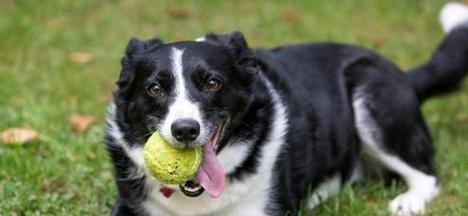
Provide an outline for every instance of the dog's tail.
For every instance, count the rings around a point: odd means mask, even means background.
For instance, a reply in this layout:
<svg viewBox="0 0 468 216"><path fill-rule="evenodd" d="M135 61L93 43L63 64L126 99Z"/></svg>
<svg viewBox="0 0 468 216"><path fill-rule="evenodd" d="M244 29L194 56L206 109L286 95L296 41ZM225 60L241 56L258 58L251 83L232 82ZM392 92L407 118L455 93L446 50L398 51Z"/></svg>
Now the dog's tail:
<svg viewBox="0 0 468 216"><path fill-rule="evenodd" d="M440 15L440 21L443 29L446 35L438 49L427 64L411 70L407 74L408 79L416 91L418 98L421 102L430 97L436 95L450 92L456 89L468 72L468 7L460 3L448 3L442 8Z"/></svg>

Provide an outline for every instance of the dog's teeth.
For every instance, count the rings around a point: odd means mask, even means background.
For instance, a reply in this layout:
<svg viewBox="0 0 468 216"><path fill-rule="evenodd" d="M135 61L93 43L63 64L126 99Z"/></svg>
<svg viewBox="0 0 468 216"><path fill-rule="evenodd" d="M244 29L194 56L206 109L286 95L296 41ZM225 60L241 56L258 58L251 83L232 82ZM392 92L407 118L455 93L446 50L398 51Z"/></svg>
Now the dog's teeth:
<svg viewBox="0 0 468 216"><path fill-rule="evenodd" d="M199 187L185 187L184 185L184 189L187 191L191 192L195 192L199 190L201 188Z"/></svg>

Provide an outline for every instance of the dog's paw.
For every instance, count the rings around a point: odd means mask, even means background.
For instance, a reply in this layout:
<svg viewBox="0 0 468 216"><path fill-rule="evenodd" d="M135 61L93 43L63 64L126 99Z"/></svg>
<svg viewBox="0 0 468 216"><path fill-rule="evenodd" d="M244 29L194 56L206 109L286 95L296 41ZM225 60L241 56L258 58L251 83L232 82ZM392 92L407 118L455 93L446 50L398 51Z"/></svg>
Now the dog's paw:
<svg viewBox="0 0 468 216"><path fill-rule="evenodd" d="M426 205L426 200L417 195L417 194L409 192L405 192L407 193L401 194L395 198L390 202L389 208L392 214L392 215L401 216L410 216L424 214L425 209Z"/></svg>

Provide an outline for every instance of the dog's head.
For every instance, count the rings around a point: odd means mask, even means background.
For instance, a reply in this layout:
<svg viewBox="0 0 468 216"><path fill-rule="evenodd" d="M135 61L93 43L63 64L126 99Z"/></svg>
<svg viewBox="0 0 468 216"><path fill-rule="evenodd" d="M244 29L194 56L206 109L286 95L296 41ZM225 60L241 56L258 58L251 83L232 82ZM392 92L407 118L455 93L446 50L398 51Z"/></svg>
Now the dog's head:
<svg viewBox="0 0 468 216"><path fill-rule="evenodd" d="M169 143L179 148L203 146L204 154L204 160L216 160L202 169L196 178L203 187L210 187L203 184L218 184L216 188L207 189L210 194L219 194L222 189L220 184L224 184L224 173L220 173L222 169L214 154L222 150L221 140L228 140L222 130L229 127L231 122L235 121L249 108L252 98L251 88L256 78L257 70L257 62L252 51L247 45L241 33L236 32L228 35L207 35L202 42L179 42L166 44L157 39L142 41L135 39L130 40L123 58L121 74L117 83L118 87L114 100L118 110L118 116L125 138L132 141L131 145L143 146L146 140L153 132L158 131Z"/></svg>

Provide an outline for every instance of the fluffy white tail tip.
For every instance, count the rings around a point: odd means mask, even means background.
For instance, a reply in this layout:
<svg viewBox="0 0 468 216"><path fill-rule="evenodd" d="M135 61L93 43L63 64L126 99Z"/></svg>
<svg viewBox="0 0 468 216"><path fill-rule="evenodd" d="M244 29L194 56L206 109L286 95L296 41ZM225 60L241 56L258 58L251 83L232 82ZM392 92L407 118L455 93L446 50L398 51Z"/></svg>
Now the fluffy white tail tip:
<svg viewBox="0 0 468 216"><path fill-rule="evenodd" d="M461 25L466 24L468 25L468 6L465 5L461 3L452 2L450 3L445 4L440 13L440 20L444 33L448 33L455 28Z"/></svg>

